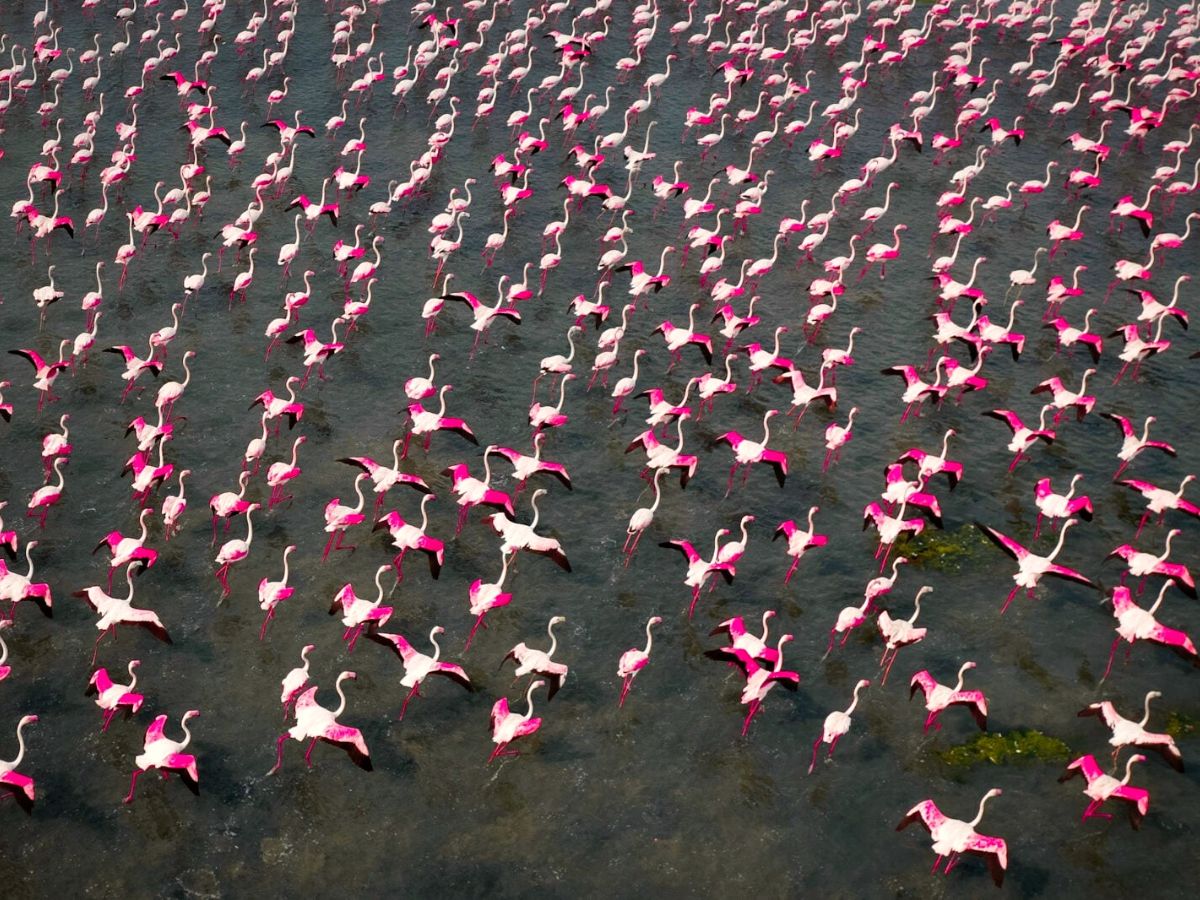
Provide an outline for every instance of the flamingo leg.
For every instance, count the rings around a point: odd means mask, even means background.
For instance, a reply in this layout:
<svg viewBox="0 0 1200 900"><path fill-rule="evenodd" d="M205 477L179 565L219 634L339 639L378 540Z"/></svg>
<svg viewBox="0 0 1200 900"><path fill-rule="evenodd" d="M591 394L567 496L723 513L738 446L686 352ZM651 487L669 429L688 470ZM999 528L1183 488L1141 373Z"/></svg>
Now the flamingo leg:
<svg viewBox="0 0 1200 900"><path fill-rule="evenodd" d="M304 759L307 766L310 770L312 767L311 756L319 739L317 738L313 738L306 751Z"/></svg>
<svg viewBox="0 0 1200 900"><path fill-rule="evenodd" d="M633 676L630 675L625 677L619 699L619 708L622 707L631 689L633 681Z"/></svg>
<svg viewBox="0 0 1200 900"><path fill-rule="evenodd" d="M403 703L397 721L403 721L408 704L414 697L419 695L420 684L418 683L412 688Z"/></svg>
<svg viewBox="0 0 1200 900"><path fill-rule="evenodd" d="M761 707L761 701L755 700L751 702L749 711L744 721L741 736L745 737L748 733L753 718Z"/></svg>
<svg viewBox="0 0 1200 900"><path fill-rule="evenodd" d="M132 774L131 779L129 792L123 801L126 805L132 803L134 796L137 780L143 770L139 769L135 769Z"/></svg>
<svg viewBox="0 0 1200 900"><path fill-rule="evenodd" d="M1003 615L1015 597L1021 587L1017 584L1009 593L1004 604L1002 605L1001 614Z"/></svg>
<svg viewBox="0 0 1200 900"><path fill-rule="evenodd" d="M811 775L814 770L817 758L819 748L822 742L822 738L818 737L814 742L812 756L808 773Z"/></svg>

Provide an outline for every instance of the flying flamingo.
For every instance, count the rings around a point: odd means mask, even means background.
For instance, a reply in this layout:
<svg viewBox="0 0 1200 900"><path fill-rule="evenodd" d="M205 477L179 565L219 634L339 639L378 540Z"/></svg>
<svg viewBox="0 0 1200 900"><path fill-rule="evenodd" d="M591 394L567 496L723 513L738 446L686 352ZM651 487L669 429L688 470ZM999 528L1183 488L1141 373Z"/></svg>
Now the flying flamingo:
<svg viewBox="0 0 1200 900"><path fill-rule="evenodd" d="M1078 571L1055 564L1054 560L1062 549L1067 531L1078 522L1074 518L1064 522L1057 544L1048 556L1040 556L994 528L977 523L980 530L1003 550L1018 561L1018 571L1013 575L1014 585L1001 609L1001 614L1005 612L1020 589L1025 587L1029 600L1043 575L1051 575L1066 578L1091 587L1098 586Z"/></svg>
<svg viewBox="0 0 1200 900"><path fill-rule="evenodd" d="M108 577L108 586L111 590L113 573L131 562L141 565L145 569L151 568L157 560L157 551L143 546L148 533L146 519L153 511L146 507L140 514L140 524L141 532L138 537L126 537L117 531L109 532L94 548L93 555L102 547L107 545L111 554Z"/></svg>
<svg viewBox="0 0 1200 900"><path fill-rule="evenodd" d="M484 583L478 577L471 585L469 591L470 613L476 617L464 646L464 653L468 650L476 631L484 621L486 614L491 610L508 605L512 599L512 594L501 592L507 575L511 557L502 553L502 570L496 583Z"/></svg>
<svg viewBox="0 0 1200 900"><path fill-rule="evenodd" d="M384 592L381 582L382 573L389 571L391 566L386 564L378 567L375 579L377 597L375 601L368 601L356 595L352 584L348 582L336 593L328 614L333 615L340 609L342 613L342 624L345 628L342 639L347 641L347 652L352 652L359 637L367 627L374 629L383 625L391 618L393 607L382 605Z"/></svg>
<svg viewBox="0 0 1200 900"><path fill-rule="evenodd" d="M1107 700L1091 704L1079 712L1078 716L1100 716L1106 726L1112 733L1109 743L1114 749L1112 759L1115 767L1120 750L1128 746L1157 750L1172 767L1181 773L1184 769L1182 755L1174 739L1170 734L1149 732L1144 729L1150 717L1150 700L1163 696L1157 691L1149 691L1144 699L1144 714L1140 722L1127 719L1119 714L1112 703Z"/></svg>
<svg viewBox="0 0 1200 900"><path fill-rule="evenodd" d="M681 487L685 487L695 472L698 465L698 456L681 453L684 441L682 430L684 421L692 414L685 410L676 418L677 445L673 448L659 442L652 428L643 432L630 442L625 451L627 453L640 446L646 451L647 457L646 466L643 470L642 477L646 478L651 470L662 470L672 468L680 468Z"/></svg>
<svg viewBox="0 0 1200 900"><path fill-rule="evenodd" d="M947 862L943 874L947 874L957 864L960 853L970 853L984 857L987 861L996 886L1002 885L1004 874L1007 867L1007 844L1002 838L980 835L974 830L981 820L988 800L1003 793L1000 789L995 788L988 791L981 800L976 817L969 822L947 817L930 798L913 807L900 822L896 830L902 830L917 820L928 830L933 841L932 849L938 855L932 871L936 872L943 859Z"/></svg>
<svg viewBox="0 0 1200 900"><path fill-rule="evenodd" d="M341 457L338 461L361 468L371 478L376 496L375 511L378 512L388 491L397 484L407 484L423 494L429 494L431 490L424 480L418 475L400 472L400 451L403 440L397 439L393 445L393 465L389 467L366 456L358 457Z"/></svg>
<svg viewBox="0 0 1200 900"><path fill-rule="evenodd" d="M534 515L532 522L528 525L509 519L504 512L497 512L483 518L483 523L489 525L502 537L501 548L502 555L524 550L547 557L565 571L571 572L570 563L560 543L557 539L540 535L535 531L540 517L540 511L537 504L538 499L548 492L544 488L534 492L530 502Z"/></svg>
<svg viewBox="0 0 1200 900"><path fill-rule="evenodd" d="M518 738L530 735L539 730L542 719L533 717L532 695L534 691L546 683L538 679L530 685L526 694L527 710L524 715L510 712L507 699L502 697L496 701L491 710L492 741L497 745L488 758L488 764L502 756L520 756L520 751L506 749L510 743Z"/></svg>
<svg viewBox="0 0 1200 900"><path fill-rule="evenodd" d="M619 677L623 679L623 684L619 699L619 707L622 707L632 686L633 680L642 669L648 664L653 641L652 634L652 628L662 622L662 618L658 616L652 616L647 622L645 630L646 642L644 649L631 648L623 653L619 660L617 673Z"/></svg>
<svg viewBox="0 0 1200 900"><path fill-rule="evenodd" d="M785 576L784 585L788 583L795 572L803 556L810 548L825 546L828 542L828 535L815 534L814 517L819 510L818 506L813 506L808 510L807 529L802 529L792 520L786 520L778 525L774 535L773 540L777 539L781 534L787 538L787 554L792 557L792 562Z"/></svg>
<svg viewBox="0 0 1200 900"><path fill-rule="evenodd" d="M486 505L505 512L510 516L515 516L512 499L509 494L491 487L490 454L497 449L495 445L489 445L484 452L484 480L475 479L470 473L469 467L464 463L455 464L444 469L441 474L448 476L452 479L451 490L457 497L456 502L460 507L456 530L456 535L460 533L472 508L481 505Z"/></svg>
<svg viewBox="0 0 1200 900"><path fill-rule="evenodd" d="M551 700L564 683L569 671L567 665L553 661L552 657L557 647L557 638L553 631L555 625L565 622L566 618L562 616L554 616L548 621L547 632L550 639L550 648L544 652L529 647L523 642L518 643L505 656L501 663L510 659L518 664L513 677L518 678L531 673L547 678L549 684L547 701Z"/></svg>
<svg viewBox="0 0 1200 900"><path fill-rule="evenodd" d="M49 584L32 582L34 567L32 559L32 549L38 545L38 541L31 541L26 544L25 553L28 569L25 575L10 571L4 560L0 558L0 601L8 601L10 605L8 611L7 619L12 622L16 603L26 600L32 600L38 603L47 617L51 616L52 604L52 594Z"/></svg>
<svg viewBox="0 0 1200 900"><path fill-rule="evenodd" d="M1132 755L1127 762L1123 778L1119 780L1105 773L1092 755L1088 754L1069 762L1066 772L1058 779L1061 783L1081 774L1087 782L1083 792L1091 801L1085 809L1080 821L1093 817L1111 819L1112 815L1097 811L1106 800L1114 797L1132 803L1131 814L1131 823L1136 830L1140 826L1140 818L1148 814L1149 792L1145 789L1129 786L1133 764L1146 760L1143 754Z"/></svg>
<svg viewBox="0 0 1200 900"><path fill-rule="evenodd" d="M975 690L967 691L962 690L965 672L976 667L976 662L967 661L960 668L956 685L952 688L937 682L927 670L922 670L914 674L910 681L910 700L919 687L925 695L925 706L929 714L925 720L924 729L927 733L931 726L940 731L941 725L938 719L941 713L952 705L963 705L970 711L981 731L986 731L988 709L986 698L982 691Z"/></svg>
<svg viewBox="0 0 1200 900"><path fill-rule="evenodd" d="M402 705L398 720L402 722L409 702L415 697L420 696L420 688L429 675L442 675L456 682L469 691L473 692L474 688L464 669L459 665L440 661L441 649L436 636L445 632L441 626L436 626L430 631L429 639L435 649L432 657L414 649L403 636L397 634L378 632L370 636L372 640L391 647L403 662L405 673L400 685L411 688Z"/></svg>
<svg viewBox="0 0 1200 900"><path fill-rule="evenodd" d="M136 668L140 665L140 660L130 660L127 669L131 682L127 685L114 683L104 667L96 669L89 682L89 693L96 693L96 703L103 711L103 720L102 731L107 731L112 719L123 705L129 714L138 712L144 701L144 695L134 692L137 682Z"/></svg>
<svg viewBox="0 0 1200 900"><path fill-rule="evenodd" d="M183 714L180 725L185 737L182 741L169 740L164 733L164 727L168 719L167 714L159 715L148 728L145 737L143 752L135 758L135 768L132 774L129 793L124 799L124 804L132 803L138 777L153 768L158 769L166 776L171 770L178 771L185 783L194 793L198 793L198 770L195 756L181 752L189 745L192 736L187 724L190 719L201 714L198 710L192 709Z"/></svg>
<svg viewBox="0 0 1200 900"><path fill-rule="evenodd" d="M671 540L660 543L660 547L677 550L682 553L688 565L687 574L684 581L685 586L692 588L692 597L688 612L690 620L704 583L711 574L718 572L729 582L732 578L732 565L718 562L721 538L730 533L728 529L719 529L714 536L713 556L709 559L703 558L688 540Z"/></svg>
<svg viewBox="0 0 1200 900"><path fill-rule="evenodd" d="M282 767L284 744L289 737L299 742L312 738L304 757L306 764L311 770L311 755L318 741L342 746L356 765L367 771L371 770L370 754L360 729L339 724L337 720L344 711L347 703L342 687L343 681L356 679L356 672L344 671L339 674L334 687L341 701L336 710L331 711L319 705L315 698L319 686L311 686L296 698L294 707L296 724L280 735L277 741L277 757L275 765L267 774L275 774Z"/></svg>
<svg viewBox="0 0 1200 900"><path fill-rule="evenodd" d="M1087 496L1074 497L1077 482L1083 477L1082 473L1077 473L1072 478L1067 495L1054 493L1050 477L1041 479L1035 484L1035 503L1039 511L1033 537L1038 538L1043 518L1056 519L1066 519L1077 515L1090 522L1093 516L1093 509L1091 501Z"/></svg>
<svg viewBox="0 0 1200 900"><path fill-rule="evenodd" d="M410 550L417 550L427 554L432 577L436 580L444 563L444 542L425 534L428 521L427 504L436 498L433 494L426 494L421 501L421 525L417 526L403 519L398 511L394 510L381 517L376 524L374 530L386 528L391 536L394 547L400 551L393 560L398 584L403 578L402 564L404 555Z"/></svg>
<svg viewBox="0 0 1200 900"><path fill-rule="evenodd" d="M816 764L818 749L823 742L829 744L827 759L831 759L837 743L849 730L852 723L851 716L859 701L859 694L862 689L869 686L871 682L866 679L860 679L855 685L852 702L845 711L836 710L828 714L824 722L821 736L816 739L813 744L813 753L808 772L811 776Z"/></svg>
<svg viewBox="0 0 1200 900"><path fill-rule="evenodd" d="M1140 608L1135 602L1131 591L1121 584L1113 588L1111 598L1114 616L1117 620L1117 636L1113 641L1107 666L1101 681L1106 680L1111 669L1119 643L1123 639L1131 645L1138 640L1149 640L1170 647L1186 657L1190 656L1193 662L1197 661L1197 649L1188 635L1184 631L1163 626L1154 615L1164 599L1166 592L1174 582L1168 581L1163 585L1155 602L1149 609Z"/></svg>
<svg viewBox="0 0 1200 900"><path fill-rule="evenodd" d="M1176 491L1171 491L1148 482L1131 479L1126 479L1116 482L1139 492L1147 502L1146 510L1141 517L1135 539L1140 535L1142 529L1152 516L1157 513L1161 525L1167 509L1177 509L1200 518L1200 507L1181 498L1187 485L1196 479L1196 475L1190 474L1184 477Z"/></svg>
<svg viewBox="0 0 1200 900"><path fill-rule="evenodd" d="M787 454L782 451L771 450L766 445L770 436L769 422L772 417L779 414L779 410L769 408L764 415L763 422L764 435L762 440L757 442L747 438L735 431L727 431L716 438L717 443L728 443L733 449L735 456L734 462L731 467L725 496L729 495L738 466L745 466L743 484L748 476L750 464L759 463L767 463L773 467L780 487L784 485L787 473Z"/></svg>
<svg viewBox="0 0 1200 900"><path fill-rule="evenodd" d="M538 431L533 438L534 455L530 456L510 448L497 446L493 451L509 460L514 467L513 477L517 482L515 493L519 494L529 477L541 471L556 478L569 490L573 489L568 472L563 464L542 460L541 456L542 448L546 436L545 432Z"/></svg>
<svg viewBox="0 0 1200 900"><path fill-rule="evenodd" d="M218 565L216 576L222 587L222 601L230 594L231 590L228 581L228 573L231 566L244 560L249 554L253 537L253 526L251 516L254 511L261 508L260 504L252 503L246 510L246 516L248 532L245 540L237 539L232 539L224 543L220 549L215 560Z"/></svg>
<svg viewBox="0 0 1200 900"><path fill-rule="evenodd" d="M1046 405L1041 408L1039 422L1037 428L1028 428L1013 411L1002 409L988 411L982 414L1004 421L1013 432L1013 437L1006 448L1015 454L1007 470L1013 472L1025 453L1039 438L1049 444L1055 440L1057 434L1052 430L1046 430L1046 414L1053 409L1053 405Z"/></svg>
<svg viewBox="0 0 1200 900"><path fill-rule="evenodd" d="M26 715L19 720L16 731L18 746L18 754L11 760L0 760L0 784L9 789L14 797L28 811L35 799L35 784L33 779L16 771L23 760L25 753L25 743L23 733L25 726L38 722L38 715Z"/></svg>
<svg viewBox="0 0 1200 900"><path fill-rule="evenodd" d="M333 498L326 505L324 510L325 526L324 530L330 534L322 558L322 563L326 560L330 552L345 549L354 552L355 546L343 548L342 541L348 528L366 521L363 511L365 503L361 485L362 480L369 476L365 473L361 473L355 477L354 487L358 502L353 508L340 503L340 497Z"/></svg>
<svg viewBox="0 0 1200 900"><path fill-rule="evenodd" d="M1127 573L1122 575L1122 584L1127 574L1144 579L1151 575L1160 575L1173 581L1181 590L1192 598L1196 598L1197 594L1194 580L1186 565L1166 562L1170 554L1171 543L1174 538L1183 532L1179 529L1173 529L1167 535L1163 552L1157 556L1151 553L1137 550L1130 544L1124 544L1114 549L1106 558L1120 557L1126 561Z"/></svg>
<svg viewBox="0 0 1200 900"><path fill-rule="evenodd" d="M1147 448L1159 449L1173 457L1177 455L1175 448L1168 443L1148 440L1150 427L1157 419L1151 415L1144 421L1142 433L1138 435L1129 419L1113 413L1103 413L1102 416L1116 423L1122 434L1122 446L1117 455L1120 464L1113 476L1113 480L1117 479L1137 456Z"/></svg>
<svg viewBox="0 0 1200 900"><path fill-rule="evenodd" d="M106 634L111 634L115 640L117 626L121 624L141 625L158 639L168 644L173 643L159 616L152 610L137 608L132 605L134 591L132 573L137 564L131 562L126 571L128 593L125 598L112 597L98 586L91 586L77 592L73 595L84 599L100 616L96 623L96 628L101 632L95 643L92 663L94 664L98 651L99 643Z"/></svg>
<svg viewBox="0 0 1200 900"><path fill-rule="evenodd" d="M800 677L796 671L782 670L783 660L782 650L784 644L794 639L792 634L785 634L780 637L776 647L776 657L773 667L769 669L760 665L755 659L743 651L735 651L735 656L745 673L747 680L741 695L741 703L748 706L748 712L742 728L742 737L746 736L754 716L761 711L762 706L769 691L777 684L782 684L785 688L794 691L798 688Z"/></svg>
<svg viewBox="0 0 1200 900"><path fill-rule="evenodd" d="M749 632L742 617L736 616L717 625L709 634L714 635L724 632L731 640L728 645L707 651L705 655L715 659L727 659L736 658L736 652L740 651L761 662L770 665L774 664L778 655L777 651L766 644L770 619L776 615L775 610L764 610L761 621L762 635L758 636Z"/></svg>
<svg viewBox="0 0 1200 900"><path fill-rule="evenodd" d="M917 643L924 639L928 629L912 627L920 613L920 601L923 596L933 590L931 586L923 586L918 591L914 600L915 609L912 616L906 620L893 620L887 610L882 610L877 619L877 624L881 634L886 641L886 645L879 664L884 670L880 683L885 684L899 651L902 647Z"/></svg>
<svg viewBox="0 0 1200 900"><path fill-rule="evenodd" d="M436 431L454 431L474 444L479 445L473 432L464 420L445 416L446 406L445 394L452 389L452 385L442 385L438 394L440 407L436 414L427 410L417 400L409 405L407 410L409 425L405 435L401 458L407 458L410 437L415 434L424 436L424 450L428 452L432 433Z"/></svg>
<svg viewBox="0 0 1200 900"><path fill-rule="evenodd" d="M289 585L289 555L298 548L293 544L286 547L283 554L283 572L279 581L272 581L265 577L259 582L258 593L260 608L266 612L260 631L260 642L264 638L268 624L274 616L278 605L292 596L295 589Z"/></svg>

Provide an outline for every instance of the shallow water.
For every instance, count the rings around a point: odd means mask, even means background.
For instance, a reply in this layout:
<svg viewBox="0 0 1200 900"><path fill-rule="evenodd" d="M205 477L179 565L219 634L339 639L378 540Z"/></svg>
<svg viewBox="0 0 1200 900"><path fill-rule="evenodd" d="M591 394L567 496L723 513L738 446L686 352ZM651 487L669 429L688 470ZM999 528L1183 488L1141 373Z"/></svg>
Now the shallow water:
<svg viewBox="0 0 1200 900"><path fill-rule="evenodd" d="M685 492L665 478L663 502L629 569L619 563L628 515L651 501L628 443L643 427L640 400L613 422L607 392L567 388L568 426L549 433L544 455L567 465L575 491L534 479L517 502L524 521L533 487L547 486L541 529L562 539L574 571L524 557L506 584L514 596L463 655L470 582L498 575L497 543L476 512L458 538L445 466L464 460L480 474L480 449L442 434L407 465L435 488L429 532L447 540L447 564L438 581L411 555L387 627L423 647L430 627L444 625L445 658L463 662L479 691L430 683L399 724L401 664L368 640L348 654L327 604L347 579L370 598L375 569L392 558L385 533L350 532L359 549L322 565L322 509L332 496L354 503L348 454L384 458L404 426L402 385L436 349L452 415L465 417L481 442L527 448L529 385L542 356L565 351L571 296L594 293L599 243L610 216L573 208L562 263L516 325L500 321L474 357L466 309L449 303L428 342L418 312L434 291L426 225L468 176L478 179L461 249L448 264L456 286L491 301L496 279L540 258L542 225L561 216L567 142L552 121L549 151L533 158L532 188L492 269L481 272L479 252L502 218L487 161L512 144L503 119L525 99L503 90L492 118L470 129L481 52L455 78L459 125L423 194L376 225L384 254L370 314L306 391L296 500L256 517L253 554L232 573L233 596L219 606L205 497L235 487L243 449L260 427L251 399L302 370L300 348L283 344L265 361L263 331L306 266L318 271L301 323L325 336L344 295L330 252L426 146L428 73L397 111L386 78L348 122L367 116L369 186L305 239L287 289L280 282L274 254L292 235L291 196L316 193L354 127L323 133L347 86L328 59L334 15L303 4L285 71L292 78L288 99L269 116L264 96L283 73L246 92L240 80L279 25L273 17L244 57L229 44L258 5L230 3L217 26L227 38L210 73L224 128L246 121L248 150L233 168L215 142L203 157L215 193L200 222L149 238L119 292L113 254L127 238L120 207L150 206L156 179L174 187L189 151L173 86L151 79L138 105L137 164L97 235L81 221L99 203L98 166L69 178L62 207L79 228L30 253L27 228L4 246L0 344L49 351L84 327L78 301L106 260L104 310L97 347L146 344L214 237L252 198L250 182L278 137L257 123L301 109L319 136L298 139L293 184L260 218L256 276L245 303L228 304L234 254L189 303L163 377L178 378L184 349L198 353L168 460L193 471L182 532L167 544L155 515L149 541L162 555L136 582L137 602L157 610L175 641L169 647L132 628L102 642L98 662L116 674L137 657L144 710L100 734L100 712L86 696L95 617L71 592L105 579L105 556L90 551L108 530L136 533L137 507L119 470L132 451L128 419L153 413L153 390L122 405L119 358L100 352L55 385L63 399L38 415L28 364L6 354L0 372L17 413L1 432L0 496L55 596L53 621L22 604L6 637L13 672L0 687L0 754L12 758L12 724L36 712L22 769L37 780L32 814L4 804L0 878L10 893L179 894L289 893L359 885L425 895L731 892L852 896L992 890L983 864L967 859L946 879L928 874L932 853L921 829L892 830L912 804L931 796L948 814L968 819L987 788L1003 788L979 828L1009 841L1010 869L1001 894L1069 896L1172 888L1195 855L1200 785L1152 757L1134 775L1152 793L1150 815L1135 834L1122 816L1082 823L1081 781L1057 785L1058 761L951 769L937 755L977 733L964 711L947 711L941 732L922 734L923 708L906 696L905 679L922 667L949 683L962 660L978 661L966 684L988 694L991 731L1037 728L1104 762L1106 730L1075 712L1104 697L1132 717L1147 690L1162 690L1150 726L1160 731L1169 711L1200 718L1193 667L1163 648L1139 644L1100 686L1115 621L1095 590L1052 580L999 616L1016 563L978 540L961 565L904 567L888 608L906 618L918 586L933 586L920 615L929 637L902 652L887 685L867 689L833 761L805 774L825 714L846 707L857 678L878 678L879 633L869 624L824 659L829 627L876 573L874 531L860 531L860 509L879 494L884 466L912 445L934 450L948 426L967 476L954 492L935 479L948 534L980 520L1028 542L1034 526L1033 483L1049 475L1060 488L1078 471L1097 512L1068 535L1062 561L1111 586L1121 575L1104 554L1133 536L1141 497L1109 482L1120 439L1101 411L1159 418L1152 436L1176 445L1178 459L1147 451L1127 475L1169 485L1197 467L1190 418L1198 384L1193 338L1168 323L1171 350L1116 386L1118 340L1108 339L1091 388L1098 406L1009 475L1005 426L979 414L1000 407L1033 419L1041 402L1028 391L1054 373L1075 386L1089 358L1057 356L1052 332L1039 329L1045 282L1028 289L1016 326L1030 338L1019 363L1001 349L984 366L988 389L899 424L901 383L879 369L926 359L935 301L926 257L938 196L987 135L968 128L963 147L935 166L931 135L952 130L958 105L944 93L924 125L925 154L903 146L897 164L838 215L817 259L844 253L863 209L881 203L888 178L901 184L871 242L906 222L901 258L849 287L813 347L799 334L807 283L820 272L788 249L758 287L756 341L787 322L786 350L811 374L823 347L841 347L857 324L856 365L838 372L838 410L811 409L794 432L779 419L770 444L790 455L786 486L758 467L725 498L730 451L714 439L731 428L757 437L764 410L788 403L789 390L770 384L728 397L684 431L701 465ZM1083 105L1053 124L1043 110L1074 95L1084 70L1071 65L1033 113L1007 69L1028 46L988 26L975 53L1001 83L991 112L1006 124L1025 113L1027 140L996 149L968 193L988 197L1060 160L1052 188L980 225L962 242L957 278L982 254L979 283L1002 322L1009 270L1028 267L1051 219L1073 221L1079 201L1062 190L1062 170L1079 163L1061 139L1100 129ZM817 124L790 149L776 140L753 167L773 171L762 214L731 242L722 273L736 281L740 260L769 256L778 219L825 210L834 189L879 151L904 97L927 87L961 28L869 79L859 96L860 128L839 159L818 170L803 153ZM1116 258L1142 259L1147 243L1135 227L1108 234L1105 214L1120 195L1143 196L1164 142L1184 138L1198 107L1187 100L1137 149L1118 154L1126 117L1116 114L1101 186L1084 194L1086 239L1057 253L1050 274L1088 265L1066 317L1100 305L1092 330L1107 334L1139 307L1120 290L1100 306ZM657 214L649 182L678 158L694 193L727 164L745 165L749 137L731 134L703 161L692 139L679 143L684 113L720 87L703 55L682 51L660 96L629 132L636 148L653 118L652 151L635 184L630 255L650 263L681 237L679 200ZM375 768L369 775L323 744L306 773L298 743L287 743L283 772L266 778L281 725L277 686L309 642L319 698L330 706L337 672L355 670L342 720L363 730ZM797 694L774 690L745 740L735 671L705 658L711 627L734 614L756 621L766 607L778 610L771 634L795 633L785 658L803 677ZM557 655L572 671L553 702L534 696L542 726L517 759L487 765L489 706L501 695L523 710L524 687L496 665L516 641L545 646L545 621L564 614ZM704 364L694 347L671 372L654 326L706 298L693 257L668 259L672 283L632 317L614 382L646 346L639 387L661 386L675 399ZM661 69L684 3L662 2L663 22L637 78L615 82L614 62L628 53L629 6L614 3L612 30L589 62L584 93L617 85L597 135L613 130L646 75ZM177 782L144 777L132 807L119 803L151 717L167 712L169 736L190 707L202 782L195 799ZM686 537L702 548L747 512L757 516L735 580L704 595L689 622L683 560L656 543ZM67 491L41 534L20 515L41 480L38 442L65 411L72 415ZM8 209L48 134L37 113L40 86L5 116L0 191ZM132 48L102 69L107 103L95 155L106 161L142 60ZM771 530L815 504L830 545L810 552L785 588L787 557ZM394 2L361 18L354 43L378 20L387 73L425 36ZM814 47L791 71L810 69L818 109L838 98L837 67L858 50L866 15L836 56ZM619 710L616 662L654 613L664 616L650 663ZM277 577L290 542L294 593L260 642L256 581ZM112 19L54 8L63 48L118 39ZM824 425L860 408L842 460L822 474ZM1188 246L1161 254L1151 284L1161 299L1196 258ZM64 294L40 331L31 295L51 261ZM87 109L77 66L60 105L67 146ZM29 47L37 3L0 9L3 33ZM1200 627L1196 602L1169 592L1160 618L1194 634ZM1196 522L1175 512L1173 561L1196 560ZM188 73L199 51L196 8L184 21L177 68ZM549 40L538 39L529 85L557 69ZM1180 234L1195 201L1184 198L1155 227ZM623 158L612 152L596 176L624 192ZM486 38L489 51L525 14L515 2ZM398 487L384 506L415 517L419 496ZM289 456L292 434L271 437L264 463ZM588 372L596 336L590 324L575 371ZM755 84L735 89L730 110L755 105ZM619 311L628 279L618 274L605 297ZM1149 526L1137 545L1160 548L1167 529ZM1189 764L1200 747L1193 732L1179 741ZM248 494L264 502L269 491L260 472ZM767 42L781 44L784 24L776 17ZM133 40L154 17L139 10ZM753 20L728 13L735 34ZM1056 44L1036 57L1049 68Z"/></svg>

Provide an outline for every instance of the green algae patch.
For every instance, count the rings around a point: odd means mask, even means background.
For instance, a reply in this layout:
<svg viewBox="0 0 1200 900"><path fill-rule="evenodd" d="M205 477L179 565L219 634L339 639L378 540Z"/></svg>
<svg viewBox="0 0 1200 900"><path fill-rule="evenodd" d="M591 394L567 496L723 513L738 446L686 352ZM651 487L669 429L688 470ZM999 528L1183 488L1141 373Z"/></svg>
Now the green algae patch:
<svg viewBox="0 0 1200 900"><path fill-rule="evenodd" d="M1193 717L1173 711L1169 714L1164 732L1177 740L1195 733L1200 721Z"/></svg>
<svg viewBox="0 0 1200 900"><path fill-rule="evenodd" d="M991 546L990 541L974 526L969 524L949 532L927 528L914 538L906 536L896 543L896 552L908 559L910 563L940 571L957 572L978 554Z"/></svg>
<svg viewBox="0 0 1200 900"><path fill-rule="evenodd" d="M1070 748L1062 741L1036 730L1028 730L1003 733L982 733L968 741L940 752L939 756L946 764L957 767L967 767L984 763L995 765L1024 761L1064 761L1070 757Z"/></svg>

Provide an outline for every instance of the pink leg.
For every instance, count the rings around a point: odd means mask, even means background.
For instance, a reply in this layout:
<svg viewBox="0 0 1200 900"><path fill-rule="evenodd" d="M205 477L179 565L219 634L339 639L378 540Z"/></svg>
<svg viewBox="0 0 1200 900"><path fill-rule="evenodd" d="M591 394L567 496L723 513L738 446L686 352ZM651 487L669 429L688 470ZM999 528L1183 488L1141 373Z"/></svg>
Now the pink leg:
<svg viewBox="0 0 1200 900"><path fill-rule="evenodd" d="M134 796L137 780L142 771L139 769L135 769L132 774L129 792L123 801L126 805L132 803Z"/></svg>
<svg viewBox="0 0 1200 900"><path fill-rule="evenodd" d="M418 684L413 686L402 705L402 707L398 717L398 721L403 721L408 704L414 696L419 696L419 691L420 685Z"/></svg>
<svg viewBox="0 0 1200 900"><path fill-rule="evenodd" d="M625 677L619 700L619 707L622 707L632 686L633 676L631 675Z"/></svg>
<svg viewBox="0 0 1200 900"><path fill-rule="evenodd" d="M820 736L813 744L812 758L808 772L811 775L814 770L817 758L818 750L822 742L822 738Z"/></svg>
<svg viewBox="0 0 1200 900"><path fill-rule="evenodd" d="M306 751L304 759L307 766L310 770L312 768L311 757L312 754L318 741L318 738L313 738Z"/></svg>
<svg viewBox="0 0 1200 900"><path fill-rule="evenodd" d="M1002 606L1001 613L1003 615L1015 597L1019 590L1019 586L1015 586L1008 595L1005 602Z"/></svg>
<svg viewBox="0 0 1200 900"><path fill-rule="evenodd" d="M1115 652L1121 640L1120 636L1114 639L1110 652L1110 654L1104 674L1101 679L1101 683L1106 680L1111 670L1115 656Z"/></svg>

